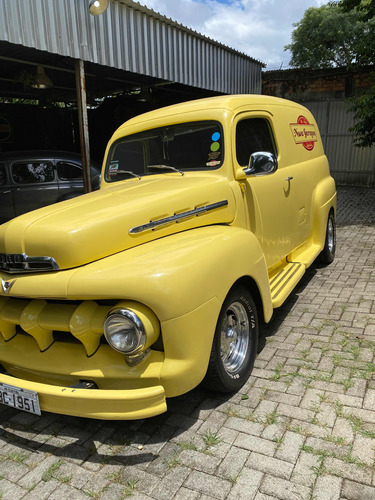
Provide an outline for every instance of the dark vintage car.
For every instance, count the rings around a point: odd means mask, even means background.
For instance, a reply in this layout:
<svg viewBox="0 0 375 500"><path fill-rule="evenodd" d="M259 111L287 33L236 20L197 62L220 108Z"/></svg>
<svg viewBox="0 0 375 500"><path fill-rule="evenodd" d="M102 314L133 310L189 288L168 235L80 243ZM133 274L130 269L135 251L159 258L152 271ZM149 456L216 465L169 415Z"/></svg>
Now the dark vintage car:
<svg viewBox="0 0 375 500"><path fill-rule="evenodd" d="M83 182L82 164L80 154L60 151L24 151L0 153L0 224L17 216L35 209L77 196L84 193ZM99 187L101 166L95 162L91 160L91 175L93 182L93 188Z"/></svg>

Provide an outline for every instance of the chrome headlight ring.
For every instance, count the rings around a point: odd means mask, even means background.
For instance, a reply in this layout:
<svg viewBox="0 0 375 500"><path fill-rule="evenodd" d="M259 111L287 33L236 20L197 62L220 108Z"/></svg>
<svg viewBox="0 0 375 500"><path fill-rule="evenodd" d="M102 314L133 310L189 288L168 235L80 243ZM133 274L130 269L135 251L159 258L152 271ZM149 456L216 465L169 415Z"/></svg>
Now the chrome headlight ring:
<svg viewBox="0 0 375 500"><path fill-rule="evenodd" d="M104 334L107 341L112 348L124 354L133 354L143 349L146 343L146 333L144 325L136 313L128 309L122 308L116 308L109 312L104 323Z"/></svg>

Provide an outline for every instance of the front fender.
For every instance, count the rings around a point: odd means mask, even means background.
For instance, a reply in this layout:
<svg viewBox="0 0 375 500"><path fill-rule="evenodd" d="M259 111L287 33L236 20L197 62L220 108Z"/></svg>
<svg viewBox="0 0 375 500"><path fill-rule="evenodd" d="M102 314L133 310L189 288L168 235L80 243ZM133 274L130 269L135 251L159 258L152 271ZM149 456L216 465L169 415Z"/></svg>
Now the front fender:
<svg viewBox="0 0 375 500"><path fill-rule="evenodd" d="M78 268L50 273L12 275L12 288L8 296L36 299L102 300L109 299L121 299L138 301L151 308L162 322L182 316L215 298L222 304L229 290L238 279L244 276L251 276L257 284L262 299L264 317L267 322L272 314L272 308L267 271L262 251L256 237L248 230L225 225L213 225L190 230L172 235L138 246ZM0 272L0 276L9 281L9 275Z"/></svg>
<svg viewBox="0 0 375 500"><path fill-rule="evenodd" d="M9 297L22 297L41 299L98 300L102 299L131 300L142 303L152 309L160 320L164 346L164 360L160 375L160 381L167 397L181 394L195 387L205 375L217 321L224 299L235 282L245 276L250 276L258 287L263 304L263 314L266 321L272 316L272 306L266 264L258 241L250 231L226 225L216 225L203 227L179 233L144 244L79 268L53 273L42 273L31 275L19 275L12 277L13 283Z"/></svg>
<svg viewBox="0 0 375 500"><path fill-rule="evenodd" d="M328 176L318 183L314 191L312 203L312 213L314 214L313 227L313 242L319 245L322 250L324 246L328 216L330 211L333 207L335 217L336 215L336 209L337 199L335 182L333 178Z"/></svg>
<svg viewBox="0 0 375 500"><path fill-rule="evenodd" d="M216 297L221 305L233 283L243 276L251 276L256 282L262 298L265 320L269 320L272 314L272 307L265 261L258 241L250 231L229 226L215 226L203 227L179 233L144 244L80 268L70 278L67 289L67 294L70 299L99 299L114 298L134 300L143 303L152 309L162 322L184 315Z"/></svg>

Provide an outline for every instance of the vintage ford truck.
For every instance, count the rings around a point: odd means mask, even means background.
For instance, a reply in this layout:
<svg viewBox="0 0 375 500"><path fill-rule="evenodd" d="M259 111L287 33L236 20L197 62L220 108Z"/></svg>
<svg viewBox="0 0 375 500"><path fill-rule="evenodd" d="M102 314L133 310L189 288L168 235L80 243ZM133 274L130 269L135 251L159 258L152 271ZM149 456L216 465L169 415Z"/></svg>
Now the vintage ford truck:
<svg viewBox="0 0 375 500"><path fill-rule="evenodd" d="M0 403L40 415L41 410L77 416L107 419L137 419L160 414L166 410L166 398L182 395L203 382L216 391L235 391L242 387L251 372L257 350L259 325L270 321L274 308L281 306L311 264L318 258L323 264L332 262L335 252L336 192L315 120L306 108L286 100L258 95L219 96L175 105L140 115L123 124L113 135L105 152L100 190L22 215L0 226Z"/></svg>

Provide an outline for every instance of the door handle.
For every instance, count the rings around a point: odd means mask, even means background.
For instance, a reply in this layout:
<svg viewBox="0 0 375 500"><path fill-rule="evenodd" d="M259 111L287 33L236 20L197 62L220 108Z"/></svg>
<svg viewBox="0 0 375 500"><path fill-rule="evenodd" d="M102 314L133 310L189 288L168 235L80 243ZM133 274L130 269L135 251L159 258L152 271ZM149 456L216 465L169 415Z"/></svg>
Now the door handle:
<svg viewBox="0 0 375 500"><path fill-rule="evenodd" d="M293 178L291 175L289 178L288 176L285 180L285 181L289 181L293 179Z"/></svg>

